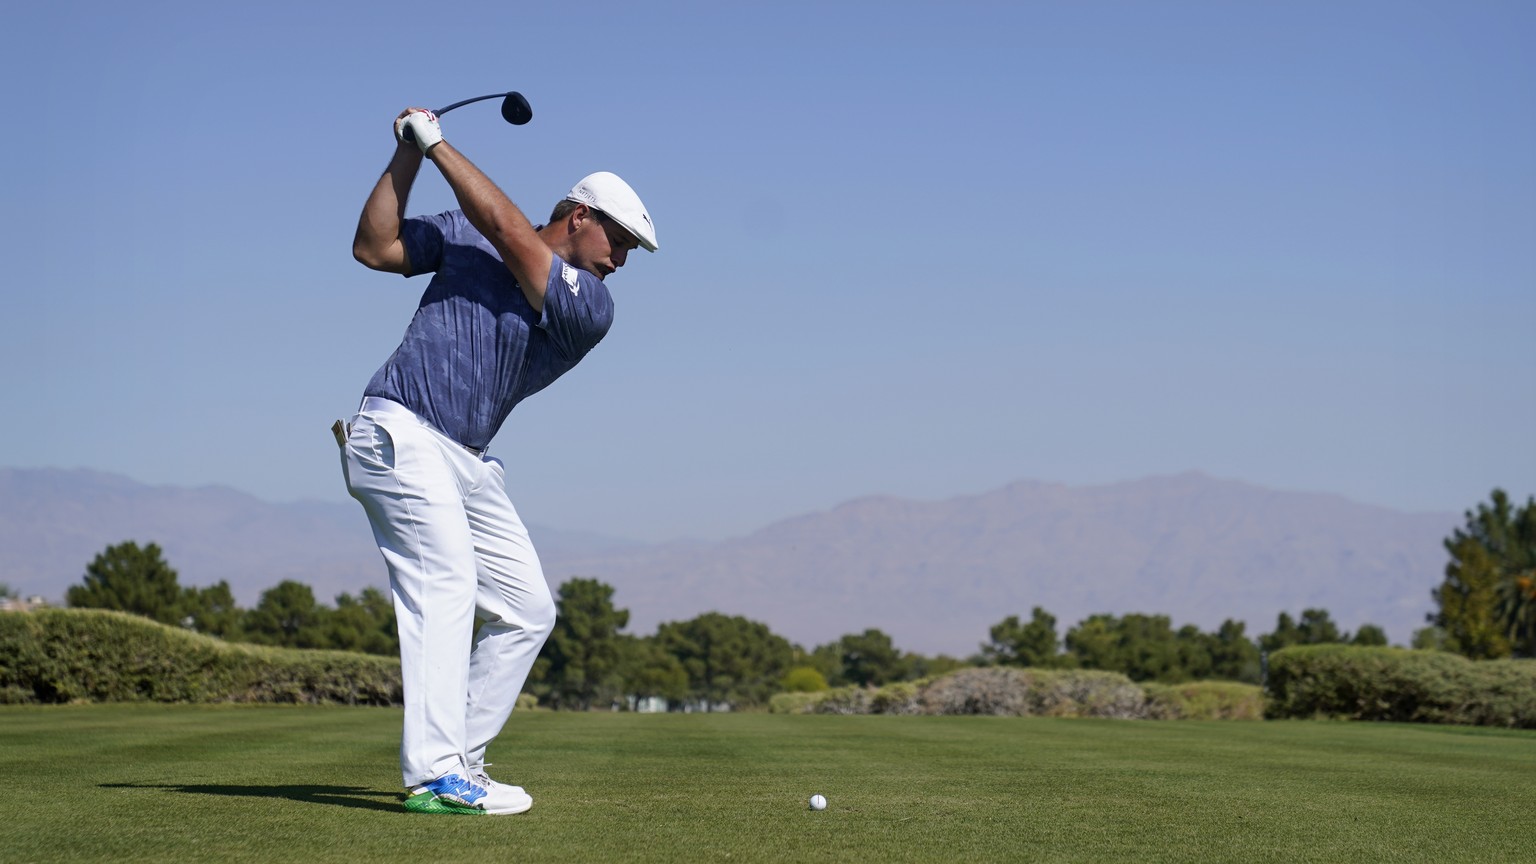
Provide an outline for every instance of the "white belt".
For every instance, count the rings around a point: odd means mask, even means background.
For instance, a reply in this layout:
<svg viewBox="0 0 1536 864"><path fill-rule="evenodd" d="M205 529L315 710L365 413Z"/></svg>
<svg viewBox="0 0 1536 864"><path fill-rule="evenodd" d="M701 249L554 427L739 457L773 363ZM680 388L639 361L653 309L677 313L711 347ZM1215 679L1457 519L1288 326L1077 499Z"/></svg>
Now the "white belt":
<svg viewBox="0 0 1536 864"><path fill-rule="evenodd" d="M483 457L487 449L476 449L457 441L424 418L397 402L380 397L365 396L360 404L359 413L368 412L412 420L446 438L477 457Z"/></svg>

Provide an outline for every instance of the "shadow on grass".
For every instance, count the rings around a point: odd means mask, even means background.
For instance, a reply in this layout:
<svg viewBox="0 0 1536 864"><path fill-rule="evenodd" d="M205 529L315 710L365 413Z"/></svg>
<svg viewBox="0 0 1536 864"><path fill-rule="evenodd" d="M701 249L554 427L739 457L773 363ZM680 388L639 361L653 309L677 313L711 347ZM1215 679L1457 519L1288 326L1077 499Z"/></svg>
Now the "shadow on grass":
<svg viewBox="0 0 1536 864"><path fill-rule="evenodd" d="M156 789L187 794L286 799L305 803L394 812L401 812L401 794L360 787L305 785L244 786L239 785L99 783L99 788L114 789Z"/></svg>

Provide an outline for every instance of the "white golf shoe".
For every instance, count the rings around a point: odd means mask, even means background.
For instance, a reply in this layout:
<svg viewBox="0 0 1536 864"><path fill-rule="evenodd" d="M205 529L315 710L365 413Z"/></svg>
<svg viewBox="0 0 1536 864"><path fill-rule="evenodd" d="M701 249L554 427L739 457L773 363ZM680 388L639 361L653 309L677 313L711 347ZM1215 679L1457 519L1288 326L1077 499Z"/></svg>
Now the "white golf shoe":
<svg viewBox="0 0 1536 864"><path fill-rule="evenodd" d="M446 775L410 790L404 804L406 811L419 813L474 815L507 815L523 813L531 808L532 800L521 787L500 784L490 779L482 769L470 773L468 779L456 773Z"/></svg>
<svg viewBox="0 0 1536 864"><path fill-rule="evenodd" d="M489 777L485 770L485 766L469 770L471 778L487 790L487 796L479 803L487 813L508 815L526 812L533 806L533 800L522 787L500 783Z"/></svg>

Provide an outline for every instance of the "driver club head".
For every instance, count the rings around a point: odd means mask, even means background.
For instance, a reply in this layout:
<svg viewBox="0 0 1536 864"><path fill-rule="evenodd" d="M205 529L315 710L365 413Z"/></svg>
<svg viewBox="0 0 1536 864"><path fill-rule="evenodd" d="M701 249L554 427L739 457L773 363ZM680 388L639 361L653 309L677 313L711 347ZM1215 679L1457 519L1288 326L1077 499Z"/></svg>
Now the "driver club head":
<svg viewBox="0 0 1536 864"><path fill-rule="evenodd" d="M531 120L532 114L531 107L526 99L519 93L515 91L506 94L501 106L501 116L511 125L525 125Z"/></svg>
<svg viewBox="0 0 1536 864"><path fill-rule="evenodd" d="M515 91L502 94L490 94L461 101L437 110L435 114L440 116L465 105L502 96L501 114L504 120L513 125L525 125L531 120L532 111L527 99ZM407 126L401 135L405 140L414 141L414 135Z"/></svg>

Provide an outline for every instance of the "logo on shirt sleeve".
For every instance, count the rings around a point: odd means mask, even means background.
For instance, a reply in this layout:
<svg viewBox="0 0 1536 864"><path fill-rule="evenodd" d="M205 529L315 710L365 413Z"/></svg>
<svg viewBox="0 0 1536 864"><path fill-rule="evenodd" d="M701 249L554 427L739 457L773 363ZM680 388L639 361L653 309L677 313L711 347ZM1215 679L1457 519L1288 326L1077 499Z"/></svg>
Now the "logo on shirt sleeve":
<svg viewBox="0 0 1536 864"><path fill-rule="evenodd" d="M580 288L577 270L568 264L562 264L562 278L573 295L579 296Z"/></svg>

